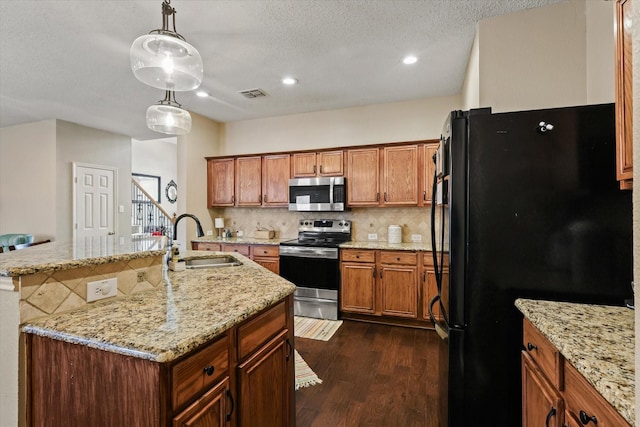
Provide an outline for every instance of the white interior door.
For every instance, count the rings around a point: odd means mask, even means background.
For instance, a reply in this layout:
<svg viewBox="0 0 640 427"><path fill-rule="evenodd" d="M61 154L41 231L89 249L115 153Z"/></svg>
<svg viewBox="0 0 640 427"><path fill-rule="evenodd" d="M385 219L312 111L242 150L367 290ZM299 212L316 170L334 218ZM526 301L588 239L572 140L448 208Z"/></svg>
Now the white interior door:
<svg viewBox="0 0 640 427"><path fill-rule="evenodd" d="M74 181L75 187L75 209L74 230L76 239L91 237L111 235L115 234L115 182L116 170L111 168L96 166L85 166L75 165Z"/></svg>

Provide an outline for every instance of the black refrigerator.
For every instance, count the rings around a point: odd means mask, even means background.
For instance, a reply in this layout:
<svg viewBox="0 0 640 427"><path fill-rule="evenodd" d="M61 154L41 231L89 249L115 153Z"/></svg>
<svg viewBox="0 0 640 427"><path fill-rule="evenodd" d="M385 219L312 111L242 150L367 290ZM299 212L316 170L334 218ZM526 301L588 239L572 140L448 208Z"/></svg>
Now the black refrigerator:
<svg viewBox="0 0 640 427"><path fill-rule="evenodd" d="M449 281L442 280L442 260L438 259L439 295L443 295L444 320L438 322L436 328L443 338L440 357L441 425L452 427L473 426L521 426L521 381L522 317L514 305L515 298L526 298L619 305L632 296L632 192L620 190L616 178L614 104L605 104L507 113L491 113L491 108L452 112L446 120L437 154L434 193L437 197L432 205L432 245L449 252ZM439 304L437 297L431 304Z"/></svg>

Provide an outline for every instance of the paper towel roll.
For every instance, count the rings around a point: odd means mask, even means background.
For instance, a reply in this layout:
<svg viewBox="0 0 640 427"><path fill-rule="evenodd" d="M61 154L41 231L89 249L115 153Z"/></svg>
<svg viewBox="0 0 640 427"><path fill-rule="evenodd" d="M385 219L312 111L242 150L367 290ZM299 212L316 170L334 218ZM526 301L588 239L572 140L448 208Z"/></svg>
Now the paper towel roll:
<svg viewBox="0 0 640 427"><path fill-rule="evenodd" d="M214 222L215 226L215 228L224 228L224 218L215 218Z"/></svg>

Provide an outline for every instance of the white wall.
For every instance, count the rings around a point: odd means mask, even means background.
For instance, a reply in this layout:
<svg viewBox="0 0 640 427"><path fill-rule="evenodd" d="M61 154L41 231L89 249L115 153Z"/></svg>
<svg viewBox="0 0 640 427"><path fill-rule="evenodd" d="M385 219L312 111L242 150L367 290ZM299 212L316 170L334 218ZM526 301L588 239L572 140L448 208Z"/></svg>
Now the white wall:
<svg viewBox="0 0 640 427"><path fill-rule="evenodd" d="M77 162L95 165L114 167L118 169L117 184L115 199L116 211L117 235L126 235L131 233L131 137L111 133L64 121L58 119L56 130L57 152L56 168L57 206L57 228L56 239L66 241L73 238L73 187L72 183L73 169L73 162ZM124 206L124 212L118 213L117 206Z"/></svg>
<svg viewBox="0 0 640 427"><path fill-rule="evenodd" d="M132 140L132 172L136 173L159 176L161 181L161 202L160 204L165 211L171 215L177 211L177 204L172 204L167 200L165 192L166 185L172 180L178 184L177 171L177 141L176 137L142 141L140 140Z"/></svg>
<svg viewBox="0 0 640 427"><path fill-rule="evenodd" d="M29 124L0 128L0 234L17 233L25 233L34 234L35 241L56 238L56 187L55 183L56 167L56 120L48 120Z"/></svg>
<svg viewBox="0 0 640 427"><path fill-rule="evenodd" d="M480 42L477 29L469 58L465 75L465 79L462 90L462 109L467 110L481 107L480 102L480 91L479 60L479 46Z"/></svg>
<svg viewBox="0 0 640 427"><path fill-rule="evenodd" d="M220 154L241 154L335 147L430 139L438 139L446 116L453 109L462 108L460 96L456 96L415 100L309 113L227 123L223 126Z"/></svg>

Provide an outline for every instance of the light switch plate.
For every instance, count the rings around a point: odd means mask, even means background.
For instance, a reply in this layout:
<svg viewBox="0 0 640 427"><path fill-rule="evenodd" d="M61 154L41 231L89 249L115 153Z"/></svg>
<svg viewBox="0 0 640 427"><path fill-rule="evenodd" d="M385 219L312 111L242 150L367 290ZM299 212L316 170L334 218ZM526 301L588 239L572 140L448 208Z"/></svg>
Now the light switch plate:
<svg viewBox="0 0 640 427"><path fill-rule="evenodd" d="M111 278L102 280L90 282L87 283L87 302L91 302L107 298L117 296L117 278Z"/></svg>
<svg viewBox="0 0 640 427"><path fill-rule="evenodd" d="M422 235L420 234L412 234L411 237L411 241L414 242L421 242L422 240Z"/></svg>
<svg viewBox="0 0 640 427"><path fill-rule="evenodd" d="M377 233L369 233L368 236L368 240L378 240L378 236Z"/></svg>

